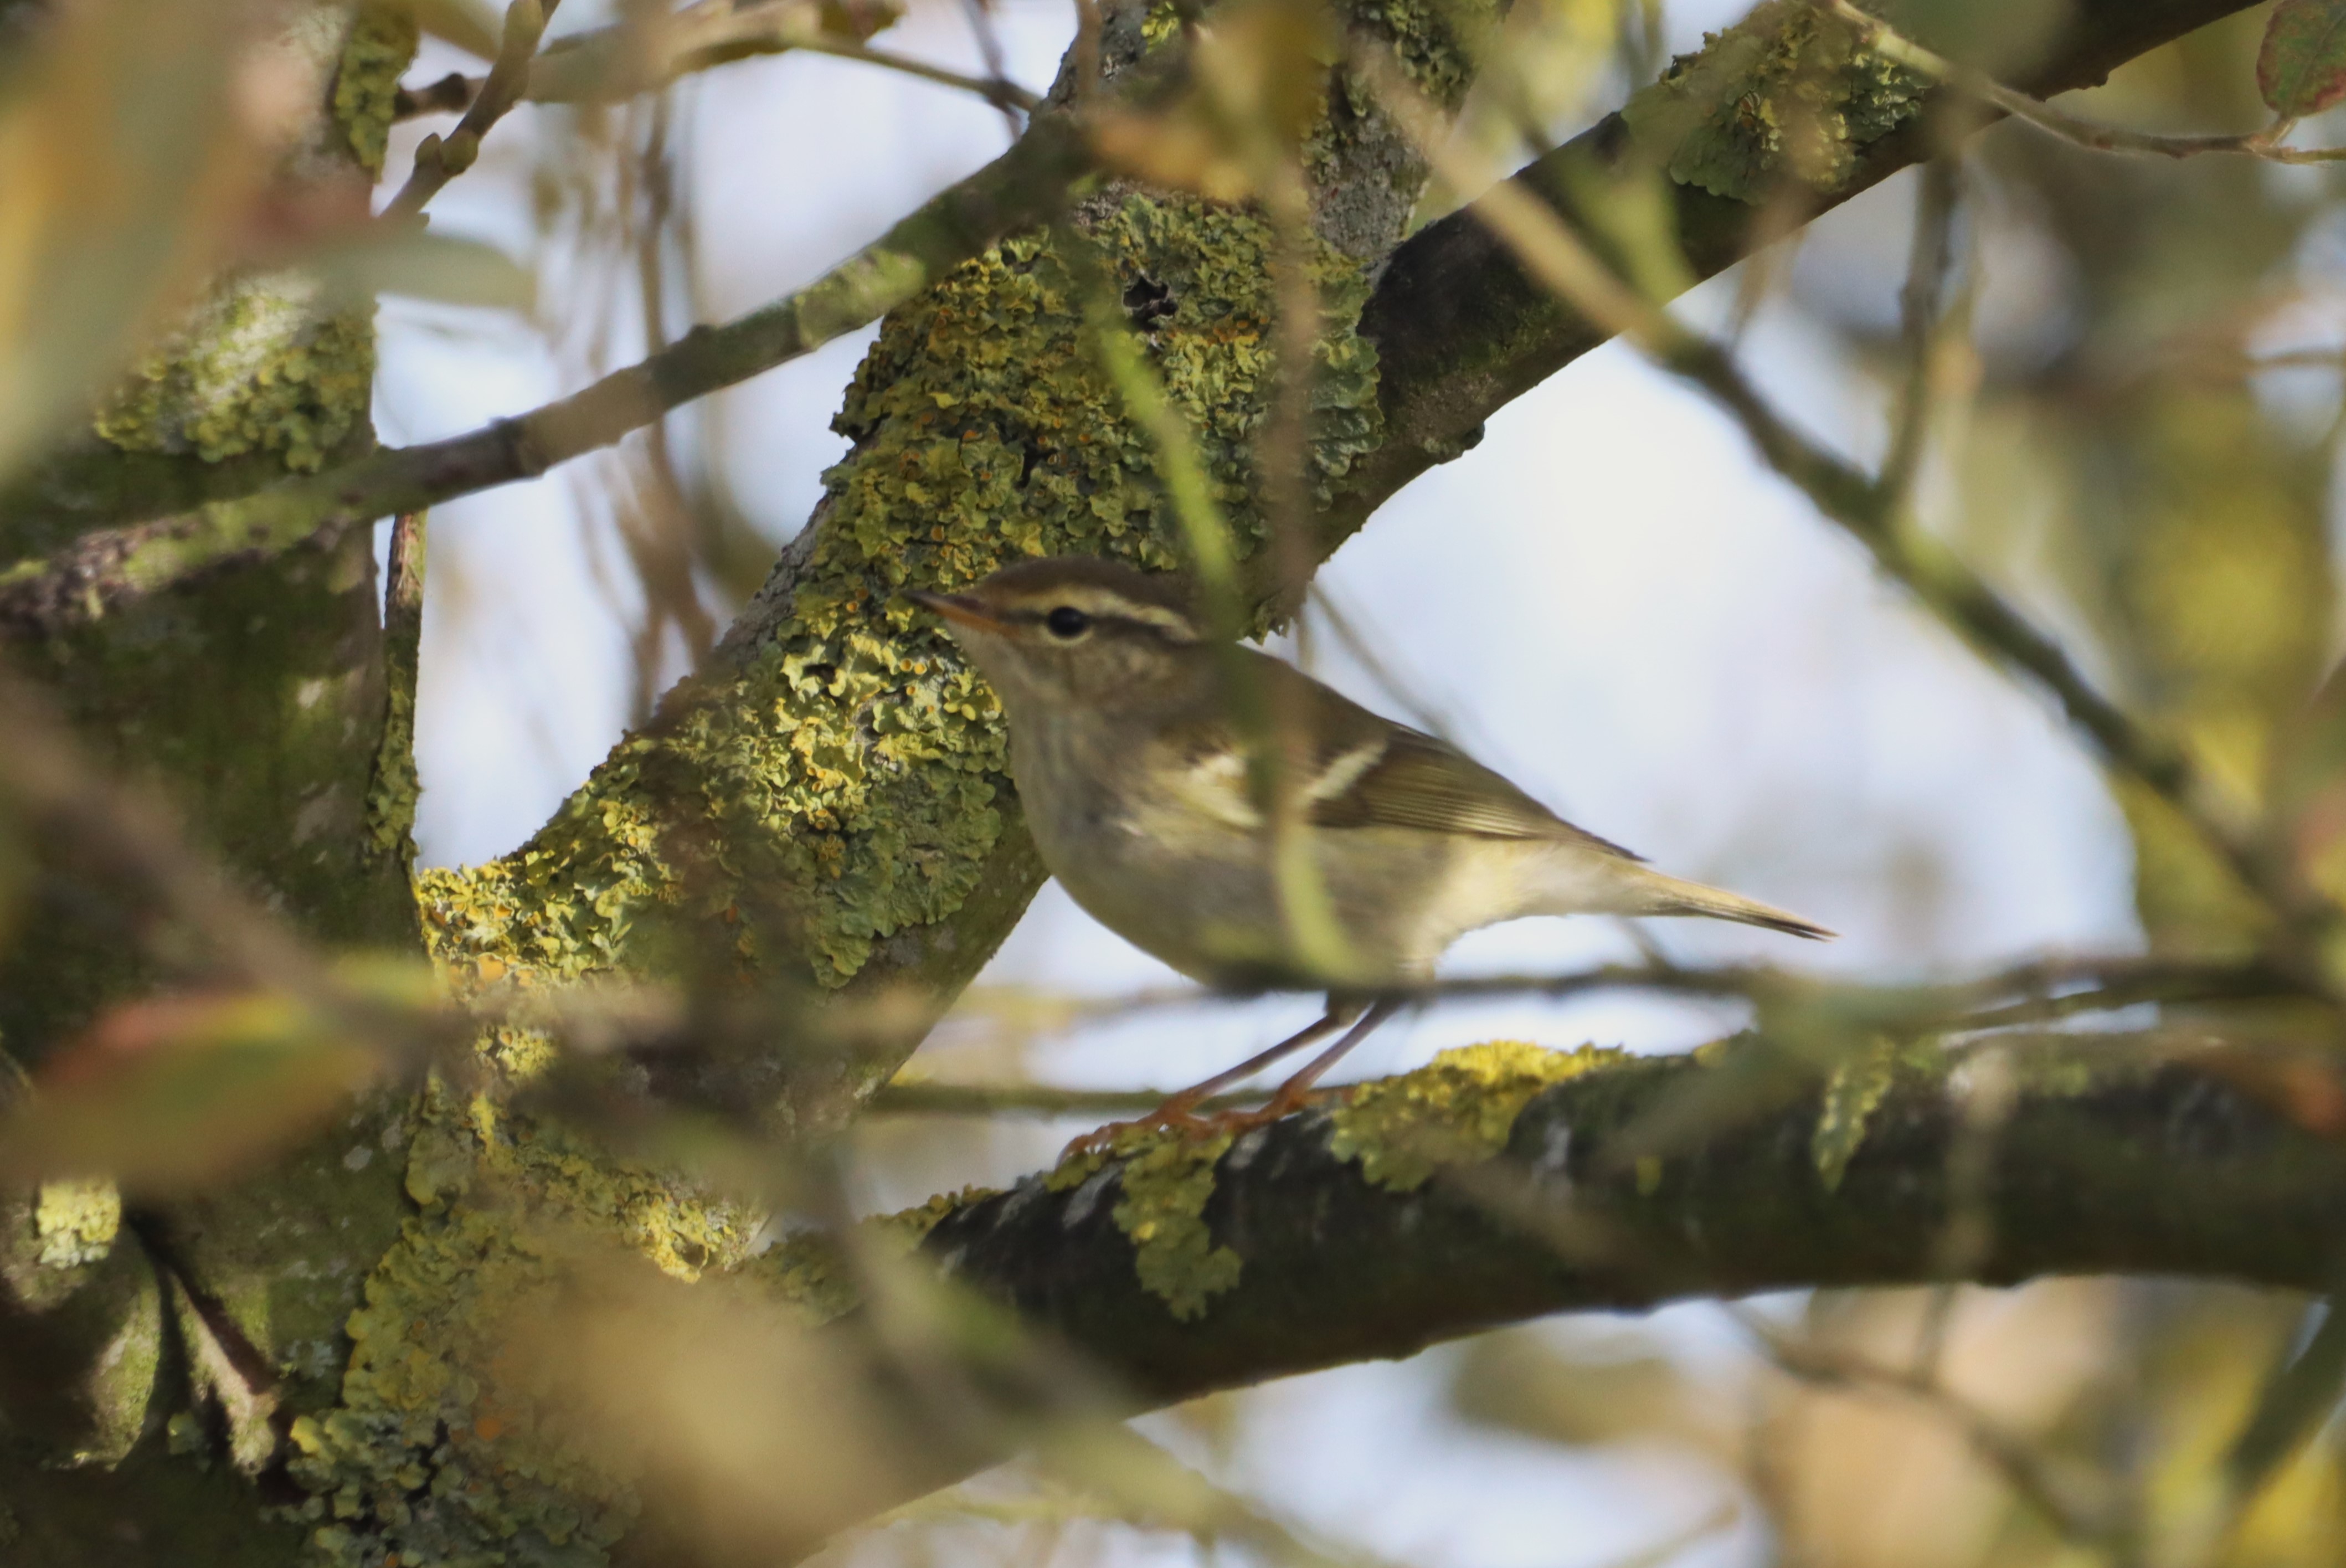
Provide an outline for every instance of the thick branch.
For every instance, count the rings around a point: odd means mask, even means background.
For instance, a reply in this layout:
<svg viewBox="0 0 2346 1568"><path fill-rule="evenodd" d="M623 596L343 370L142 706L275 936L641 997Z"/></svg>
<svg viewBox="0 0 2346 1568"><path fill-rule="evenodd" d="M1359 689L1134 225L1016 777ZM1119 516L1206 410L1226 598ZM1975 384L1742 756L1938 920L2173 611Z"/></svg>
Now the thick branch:
<svg viewBox="0 0 2346 1568"><path fill-rule="evenodd" d="M2240 1086L2281 1083L2281 1064L2228 1058L2146 1064L2160 1044L2141 1035L2015 1044L1996 1068L1974 1054L1903 1068L1873 1111L1835 1187L1821 1173L1817 1132L1825 1092L1763 1045L1740 1046L1706 1065L1691 1058L1631 1059L1569 1079L1532 1100L1516 1121L1502 1160L1448 1172L1408 1193L1385 1190L1331 1151L1328 1115L1294 1116L1241 1138L1220 1160L1205 1217L1215 1238L1244 1260L1237 1284L1185 1323L1139 1284L1133 1244L1114 1218L1122 1182L1114 1166L1072 1191L1050 1192L1040 1176L954 1211L930 1234L926 1247L958 1279L1015 1304L1025 1319L1115 1370L1149 1404L1364 1359L1399 1356L1503 1322L1566 1310L1640 1308L1675 1298L1817 1286L1897 1286L1945 1278L1946 1236L1964 1200L1950 1188L1951 1155L1974 1135L1990 1145L1978 1201L1986 1236L1963 1278L2000 1286L2042 1275L2121 1272L2219 1278L2310 1290L2331 1284L2346 1202L2346 1145L2300 1127ZM2006 1093L2009 1110L1998 1119L1980 1113Z"/></svg>
<svg viewBox="0 0 2346 1568"><path fill-rule="evenodd" d="M1563 1080L1523 1106L1497 1158L1462 1150L1408 1191L1380 1185L1331 1146L1339 1124L1328 1109L1290 1117L1240 1137L1217 1162L1202 1215L1213 1244L1233 1249L1240 1266L1186 1321L1143 1285L1126 1223L1161 1223L1166 1186L1130 1193L1120 1165L1056 1192L1043 1176L953 1209L929 1232L923 1252L958 1282L1015 1308L1038 1342L1069 1348L1121 1386L1103 1402L1100 1384L991 1331L971 1345L994 1414L982 1420L929 1393L942 1374L882 1379L906 1438L892 1472L794 1522L818 1536L998 1461L1041 1431L1352 1361L1397 1357L1504 1323L1561 1311L1642 1309L1674 1298L1965 1279L2000 1286L2046 1274L2137 1273L2224 1278L2304 1290L2333 1284L2346 1199L2346 1145L2297 1125L2276 1104L2333 1129L2346 1092L2325 1055L2166 1058L2155 1035L2003 1037L1991 1049L1907 1054L1853 1100L1847 1072L1826 1076L1756 1038L1689 1057L1614 1060ZM1412 1138L1472 1125L1486 1106L1427 1071L1383 1088L1416 1117L1383 1121L1370 1153L1391 1173ZM840 1357L869 1355L873 1318L860 1313L831 1329ZM1862 1135L1820 1137L1829 1115Z"/></svg>

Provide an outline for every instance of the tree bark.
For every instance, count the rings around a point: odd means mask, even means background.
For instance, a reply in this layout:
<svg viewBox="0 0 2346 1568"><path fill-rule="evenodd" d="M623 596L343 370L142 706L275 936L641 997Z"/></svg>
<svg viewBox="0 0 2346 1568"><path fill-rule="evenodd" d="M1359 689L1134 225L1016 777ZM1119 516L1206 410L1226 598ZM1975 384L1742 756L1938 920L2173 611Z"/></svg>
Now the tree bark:
<svg viewBox="0 0 2346 1568"><path fill-rule="evenodd" d="M1995 1054L1900 1063L1836 1172L1823 1120L1835 1088L1748 1036L1708 1058L1623 1059L1570 1078L1529 1101L1490 1166L1452 1166L1409 1191L1379 1183L1331 1145L1337 1125L1322 1111L1248 1134L1218 1162L1204 1222L1243 1261L1234 1284L1186 1320L1140 1282L1134 1243L1114 1215L1124 1196L1117 1166L1056 1192L1039 1176L953 1211L930 1232L924 1247L947 1275L1015 1307L1022 1319L1092 1357L1149 1406L1355 1360L1397 1357L1500 1323L1560 1311L1642 1309L1673 1299L1808 1288L1908 1285L1951 1279L2006 1286L2047 1274L2133 1273L2229 1279L2307 1291L2336 1281L2346 1207L2346 1143L2304 1127L2250 1088L2261 1076L2206 1060L2165 1059L2156 1040L2117 1035L2009 1043Z"/></svg>

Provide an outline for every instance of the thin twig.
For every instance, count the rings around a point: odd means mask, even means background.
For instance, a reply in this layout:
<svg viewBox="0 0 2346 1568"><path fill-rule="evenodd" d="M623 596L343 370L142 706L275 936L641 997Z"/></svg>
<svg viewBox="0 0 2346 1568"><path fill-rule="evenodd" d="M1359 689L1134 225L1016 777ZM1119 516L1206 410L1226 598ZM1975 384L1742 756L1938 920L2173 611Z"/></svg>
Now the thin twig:
<svg viewBox="0 0 2346 1568"><path fill-rule="evenodd" d="M507 9L498 58L454 129L445 137L428 135L418 146L408 180L382 213L381 221L390 226L414 222L435 193L476 160L484 136L518 100L526 85L532 58L558 0L513 0Z"/></svg>
<svg viewBox="0 0 2346 1568"><path fill-rule="evenodd" d="M2162 1003L2237 1003L2306 996L2293 977L2263 965L2124 956L2120 958L2045 958L1958 982L1897 986L1846 986L1760 963L1685 968L1685 964L1609 964L1557 974L1480 974L1346 994L1409 1005L1534 995L1555 1000L1606 991L1643 991L1717 998L1807 998L1819 1004L1843 1004L1887 1025L1933 1033L1974 1033ZM1042 1012L1054 1028L1180 1007L1256 1003L1255 994L1220 991L1142 991L1127 995L1071 1003L1008 1003L1009 1012ZM984 991L973 991L970 1000L985 1001Z"/></svg>
<svg viewBox="0 0 2346 1568"><path fill-rule="evenodd" d="M916 1081L892 1083L876 1092L866 1106L866 1115L898 1115L1087 1117L1142 1114L1162 1105L1176 1091L1153 1089L1106 1090L1066 1088L1040 1084L953 1084ZM1193 1108L1203 1115L1261 1105L1270 1091L1227 1093L1200 1102Z"/></svg>
<svg viewBox="0 0 2346 1568"><path fill-rule="evenodd" d="M375 452L331 471L187 514L88 532L60 551L0 569L0 636L46 636L80 626L231 561L269 556L373 519L538 475L557 463L609 445L686 403L795 359L884 314L1008 232L1047 217L1092 162L1080 127L1065 117L1046 117L1001 158L943 192L812 284L723 326L695 328L673 345L563 399L446 441Z"/></svg>
<svg viewBox="0 0 2346 1568"><path fill-rule="evenodd" d="M1311 198L1300 150L1265 146L1256 152L1256 173L1275 236L1270 263L1276 304L1272 394L1254 452L1258 490L1263 501L1275 600L1297 604L1312 575L1310 416L1322 326L1321 296L1311 272L1314 241ZM1272 687L1271 733L1250 747L1254 788L1270 826L1267 855L1285 938L1311 968L1332 976L1356 972L1358 962L1335 912L1324 874L1304 826L1313 738L1301 712L1278 710L1299 688Z"/></svg>
<svg viewBox="0 0 2346 1568"><path fill-rule="evenodd" d="M1941 303L1951 263L1954 212L1960 189L1961 165L1953 157L1943 155L1923 166L1918 193L1907 280L1901 295L1902 322L1909 364L1891 440L1878 482L1885 507L1894 513L1906 505L1928 435L1934 368L1940 334Z"/></svg>
<svg viewBox="0 0 2346 1568"><path fill-rule="evenodd" d="M1845 0L1810 0L1814 5L1854 28L1872 51L2074 144L2092 150L2154 154L2176 158L2211 153L2242 154L2286 163L2309 164L2346 160L2346 148L2291 149L2279 143L2296 121L2285 117L2254 132L2209 135L2168 135L2107 126L2076 117L2006 86L1984 73L1943 57L1901 36L1886 23Z"/></svg>
<svg viewBox="0 0 2346 1568"><path fill-rule="evenodd" d="M1003 76L974 76L831 35L817 35L797 40L791 46L813 53L878 66L974 94L1005 113L1031 115L1043 105L1041 97ZM1010 122L1014 135L1021 129L1014 117Z"/></svg>
<svg viewBox="0 0 2346 1568"><path fill-rule="evenodd" d="M964 0L964 9L987 72L987 81L995 84L1007 83L1005 56L993 21L989 0ZM1011 136L1015 138L1021 129L1018 108L997 97L992 100L1002 114ZM1024 112L1032 113L1033 104L1031 98Z"/></svg>
<svg viewBox="0 0 2346 1568"><path fill-rule="evenodd" d="M2156 957L2041 960L1964 981L1934 985L1883 986L1839 985L1764 966L1610 965L1559 974L1468 977L1361 994L1361 998L1407 1004L1526 996L1555 1000L1615 991L1780 1003L1838 1011L1873 1032L1915 1037L1966 1036L2148 1004L2187 1004L2298 996L2303 993L2289 977L2258 965L2196 964ZM952 1085L911 1083L883 1089L878 1105L903 1110L1112 1113L1157 1105L1165 1097L1151 1091L1074 1091L1022 1084ZM1218 1002L1246 1003L1254 998L1199 991L1151 992L1053 1006L1046 1014L1052 1026Z"/></svg>
<svg viewBox="0 0 2346 1568"><path fill-rule="evenodd" d="M684 487L675 466L665 420L655 420L645 429L638 464L631 465L629 504L618 507L620 538L637 571L645 596L644 619L635 639L635 697L631 724L648 717L658 688L668 629L675 627L692 667L698 668L717 638L718 627L702 598L696 576ZM676 208L676 179L668 148L670 97L663 93L650 99L644 144L638 158L621 161L621 224L630 229L646 348L654 353L669 346L665 246Z"/></svg>
<svg viewBox="0 0 2346 1568"><path fill-rule="evenodd" d="M438 113L462 113L471 104L483 78L470 77L461 72L452 72L421 87L400 87L393 95L393 118L395 122Z"/></svg>
<svg viewBox="0 0 2346 1568"><path fill-rule="evenodd" d="M694 24L693 12L679 13L674 25L659 30L664 47L657 58L607 65L602 57L612 50L604 35L617 35L617 27L565 40L536 57L521 97L532 103L615 102L662 88L683 76L747 58L799 51L863 63L974 95L1001 109L1030 115L1042 105L1040 97L1001 74L975 76L870 45L860 38L830 31L799 7L775 6L728 11L730 25L719 32ZM484 89L486 79L458 73L418 89L403 89L394 104L394 119L464 108Z"/></svg>

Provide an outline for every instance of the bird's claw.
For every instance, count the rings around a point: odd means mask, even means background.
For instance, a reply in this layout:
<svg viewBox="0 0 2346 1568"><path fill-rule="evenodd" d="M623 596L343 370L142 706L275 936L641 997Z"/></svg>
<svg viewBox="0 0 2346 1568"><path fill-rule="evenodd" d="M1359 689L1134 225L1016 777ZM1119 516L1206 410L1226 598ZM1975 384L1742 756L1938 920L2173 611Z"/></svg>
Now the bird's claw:
<svg viewBox="0 0 2346 1568"><path fill-rule="evenodd" d="M1189 1142L1200 1142L1225 1135L1236 1135L1264 1126L1309 1106L1310 1091L1289 1092L1283 1088L1260 1107L1198 1114L1189 1105L1173 1101L1132 1120L1107 1123L1072 1139L1062 1152L1062 1162L1081 1157L1112 1156L1122 1135L1134 1130L1161 1131Z"/></svg>
<svg viewBox="0 0 2346 1568"><path fill-rule="evenodd" d="M1062 1163L1085 1156L1111 1156L1120 1137L1127 1132L1155 1130L1168 1133L1194 1141L1211 1135L1213 1117L1198 1117L1185 1105L1170 1102L1134 1119L1107 1123L1071 1140L1061 1153Z"/></svg>

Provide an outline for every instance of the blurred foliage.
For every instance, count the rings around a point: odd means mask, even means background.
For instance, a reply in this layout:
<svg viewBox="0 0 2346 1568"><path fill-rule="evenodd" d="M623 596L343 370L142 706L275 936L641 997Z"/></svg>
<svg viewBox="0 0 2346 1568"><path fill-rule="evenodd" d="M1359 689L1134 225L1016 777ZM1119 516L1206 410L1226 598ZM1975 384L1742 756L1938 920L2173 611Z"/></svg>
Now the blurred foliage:
<svg viewBox="0 0 2346 1568"><path fill-rule="evenodd" d="M2334 209L2323 198L2328 178L2208 158L2178 163L2095 154L2020 127L1985 136L1972 167L1967 269L1982 323L1953 378L1977 393L1949 425L1949 490L1924 496L1924 516L2038 596L2057 595L2059 623L2090 635L2090 657L2139 719L2175 737L2245 816L2259 811L2331 656L2336 583L2328 501L2337 439L2331 423L2250 364L2326 287L2303 261ZM2137 902L2154 947L2166 952L2239 955L2258 945L2267 916L2168 806L2123 780L2116 789L2137 840ZM2088 112L2133 123L2218 127L2254 121L2258 17L2212 26L2127 71L2086 99Z"/></svg>

